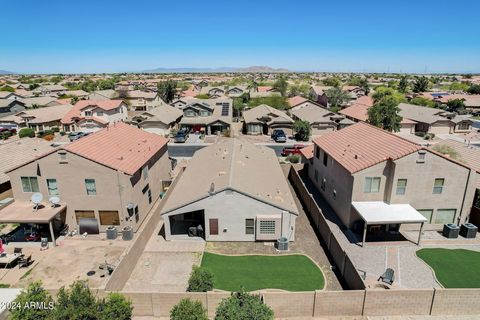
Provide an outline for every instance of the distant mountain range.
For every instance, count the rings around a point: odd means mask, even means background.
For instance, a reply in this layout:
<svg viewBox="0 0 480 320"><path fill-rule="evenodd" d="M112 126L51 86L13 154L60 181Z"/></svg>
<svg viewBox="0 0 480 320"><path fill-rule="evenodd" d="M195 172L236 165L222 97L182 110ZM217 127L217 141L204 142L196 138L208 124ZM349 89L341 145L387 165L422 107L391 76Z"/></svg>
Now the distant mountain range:
<svg viewBox="0 0 480 320"><path fill-rule="evenodd" d="M209 68L159 68L148 70L142 71L145 73L222 73L227 72L250 73L273 73L278 72L276 73L291 72L287 69L281 68L276 69L268 66L250 66L252 67L239 68L231 67Z"/></svg>
<svg viewBox="0 0 480 320"><path fill-rule="evenodd" d="M4 70L0 70L0 75L5 75L14 74L16 73Z"/></svg>

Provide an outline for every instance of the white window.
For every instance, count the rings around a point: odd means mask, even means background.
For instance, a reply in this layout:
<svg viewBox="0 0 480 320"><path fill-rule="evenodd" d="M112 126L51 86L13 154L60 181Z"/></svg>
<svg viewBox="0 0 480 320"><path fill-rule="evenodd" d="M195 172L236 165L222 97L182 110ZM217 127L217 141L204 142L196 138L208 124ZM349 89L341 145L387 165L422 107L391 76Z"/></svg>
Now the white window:
<svg viewBox="0 0 480 320"><path fill-rule="evenodd" d="M441 194L443 192L444 180L443 178L438 178L434 180L433 194Z"/></svg>
<svg viewBox="0 0 480 320"><path fill-rule="evenodd" d="M146 180L148 177L148 164L146 165L142 168L142 175L144 180Z"/></svg>
<svg viewBox="0 0 480 320"><path fill-rule="evenodd" d="M93 179L85 179L85 188L86 186L87 195L96 195L96 187L95 180Z"/></svg>
<svg viewBox="0 0 480 320"><path fill-rule="evenodd" d="M407 179L399 179L397 180L396 195L405 195L406 191L407 183Z"/></svg>
<svg viewBox="0 0 480 320"><path fill-rule="evenodd" d="M255 220L253 219L245 219L245 234L254 234L255 232L254 227L255 229Z"/></svg>
<svg viewBox="0 0 480 320"><path fill-rule="evenodd" d="M59 195L58 187L56 179L48 179L46 180L47 182L48 194L51 195Z"/></svg>
<svg viewBox="0 0 480 320"><path fill-rule="evenodd" d="M438 224L453 223L456 213L456 209L438 209L437 212L435 220L435 223Z"/></svg>
<svg viewBox="0 0 480 320"><path fill-rule="evenodd" d="M92 111L85 111L85 116L92 116Z"/></svg>
<svg viewBox="0 0 480 320"><path fill-rule="evenodd" d="M461 122L457 125L459 131L460 130L468 130L470 128L470 124L467 122Z"/></svg>
<svg viewBox="0 0 480 320"><path fill-rule="evenodd" d="M364 189L364 193L378 193L380 190L380 184L381 178L379 177L366 177L365 180Z"/></svg>
<svg viewBox="0 0 480 320"><path fill-rule="evenodd" d="M37 177L21 177L21 180L23 192L29 192L27 193L34 192L39 192L39 189Z"/></svg>
<svg viewBox="0 0 480 320"><path fill-rule="evenodd" d="M276 223L275 221L267 220L262 220L258 223L260 223L259 230L260 234L264 234L268 235L271 234L275 234L276 228Z"/></svg>

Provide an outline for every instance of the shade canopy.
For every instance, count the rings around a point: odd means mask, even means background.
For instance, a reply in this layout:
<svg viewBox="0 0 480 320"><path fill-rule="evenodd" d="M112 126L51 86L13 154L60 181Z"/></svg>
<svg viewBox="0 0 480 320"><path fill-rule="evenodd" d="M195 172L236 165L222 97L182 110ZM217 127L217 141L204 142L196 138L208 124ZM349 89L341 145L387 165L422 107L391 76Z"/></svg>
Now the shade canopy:
<svg viewBox="0 0 480 320"><path fill-rule="evenodd" d="M48 204L40 204L38 209L35 212L33 203L25 201L16 201L6 206L0 210L0 223L28 223L47 224L58 214L65 210L66 205L62 203L54 207Z"/></svg>
<svg viewBox="0 0 480 320"><path fill-rule="evenodd" d="M423 223L427 221L427 219L410 205L408 204L390 204L380 201L354 201L351 205L354 207L366 224L391 224L414 223Z"/></svg>

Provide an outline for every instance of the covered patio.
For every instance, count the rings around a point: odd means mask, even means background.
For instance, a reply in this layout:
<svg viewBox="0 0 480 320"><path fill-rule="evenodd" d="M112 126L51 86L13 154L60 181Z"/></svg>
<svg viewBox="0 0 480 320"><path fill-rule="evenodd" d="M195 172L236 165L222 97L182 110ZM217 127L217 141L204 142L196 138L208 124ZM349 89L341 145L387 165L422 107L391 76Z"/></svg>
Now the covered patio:
<svg viewBox="0 0 480 320"><path fill-rule="evenodd" d="M408 204L388 204L382 201L353 201L352 205L364 222L362 241L362 247L366 245L366 238L369 226L380 226L384 225L388 228L390 227L398 229L401 224L407 224L420 223L420 229L417 244L420 244L424 226L427 219L410 205Z"/></svg>
<svg viewBox="0 0 480 320"><path fill-rule="evenodd" d="M45 224L49 226L50 236L54 247L56 245L54 227L54 220L56 217L63 221L65 217L61 215L66 212L66 204L62 203L56 206L40 204L36 210L31 202L21 201L16 201L0 210L0 223L6 223L11 224L15 223L22 224Z"/></svg>

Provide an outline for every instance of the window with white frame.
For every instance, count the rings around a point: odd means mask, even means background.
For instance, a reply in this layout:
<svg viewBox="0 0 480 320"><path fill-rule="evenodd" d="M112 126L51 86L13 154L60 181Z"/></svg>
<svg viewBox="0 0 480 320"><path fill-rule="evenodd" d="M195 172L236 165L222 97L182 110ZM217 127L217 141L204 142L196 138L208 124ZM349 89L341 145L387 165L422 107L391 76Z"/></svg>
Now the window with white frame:
<svg viewBox="0 0 480 320"><path fill-rule="evenodd" d="M443 191L444 183L445 179L441 178L437 178L436 180L435 178L433 190L433 194L441 194Z"/></svg>
<svg viewBox="0 0 480 320"><path fill-rule="evenodd" d="M268 235L273 234L275 234L276 230L276 222L271 220L261 220L259 223L259 230L260 234Z"/></svg>
<svg viewBox="0 0 480 320"><path fill-rule="evenodd" d="M407 179L398 179L397 182L396 191L396 195L405 195L406 191L407 183Z"/></svg>
<svg viewBox="0 0 480 320"><path fill-rule="evenodd" d="M249 234L250 235L255 233L255 220L253 219L245 219L245 234Z"/></svg>
<svg viewBox="0 0 480 320"><path fill-rule="evenodd" d="M379 177L366 177L365 180L364 189L364 193L378 193L380 190L380 186L381 178Z"/></svg>
<svg viewBox="0 0 480 320"><path fill-rule="evenodd" d="M55 179L48 179L46 180L47 184L48 194L53 196L54 195L59 195L57 180Z"/></svg>
<svg viewBox="0 0 480 320"><path fill-rule="evenodd" d="M29 193L32 192L39 192L39 189L37 177L21 177L21 180L23 192Z"/></svg>
<svg viewBox="0 0 480 320"><path fill-rule="evenodd" d="M96 186L95 179L85 179L85 184L87 195L96 195Z"/></svg>

